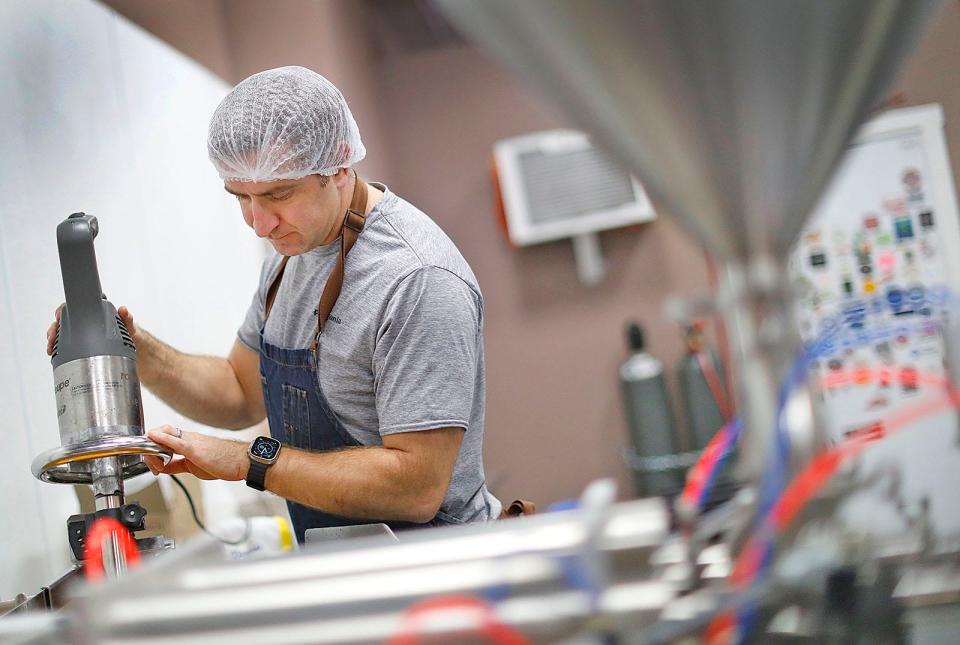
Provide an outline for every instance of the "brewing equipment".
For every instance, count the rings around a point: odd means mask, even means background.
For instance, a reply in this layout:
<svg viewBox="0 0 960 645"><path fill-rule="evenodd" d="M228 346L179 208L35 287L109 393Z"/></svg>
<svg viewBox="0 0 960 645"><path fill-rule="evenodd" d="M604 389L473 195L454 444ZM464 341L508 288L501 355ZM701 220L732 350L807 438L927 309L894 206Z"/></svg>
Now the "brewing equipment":
<svg viewBox="0 0 960 645"><path fill-rule="evenodd" d="M734 499L673 536L663 504L652 500L612 504L612 495L585 495L575 510L488 524L442 528L401 537L399 545L361 542L250 563L225 563L200 546L100 589L88 588L62 620L85 643L201 641L299 643L413 642L423 633L453 641L482 627L501 626L539 642L598 640L671 644L693 634L707 640L715 621L730 614L727 632L742 641L773 642L903 642L903 615L921 628L955 619L960 592L957 543L933 541L923 516L893 540L871 543L830 523L844 488L832 491L795 523L809 530L807 543L784 540L755 561L774 559L784 566L746 586L733 584L731 554L744 551L737 534L764 511L762 478L782 417L800 418L789 437L794 456L809 455L817 436L808 417L779 409L777 387L800 345L791 320L784 265L790 247L855 129L883 99L883 93L936 4L909 0L789 1L579 0L437 0L437 5L469 34L556 99L587 130L641 178L650 194L716 255L721 285L714 306L725 316L732 345L739 411L744 417L739 476L748 484ZM37 627L47 642L56 642L58 624ZM731 629L744 616L755 616L758 629ZM780 464L785 472L805 467L803 458ZM934 604L953 599L948 620Z"/></svg>
<svg viewBox="0 0 960 645"><path fill-rule="evenodd" d="M135 343L115 307L102 292L94 245L99 229L97 217L75 212L57 226L57 241L65 297L51 359L61 445L40 454L33 460L32 471L37 478L50 483L87 484L93 488L97 512L72 516L68 521L68 535L75 559L81 560L86 531L99 517L112 517L131 530L142 529L145 510L136 503L125 504L123 481L148 470L143 456L150 455L169 460L170 454L145 436L140 385L138 376Z"/></svg>

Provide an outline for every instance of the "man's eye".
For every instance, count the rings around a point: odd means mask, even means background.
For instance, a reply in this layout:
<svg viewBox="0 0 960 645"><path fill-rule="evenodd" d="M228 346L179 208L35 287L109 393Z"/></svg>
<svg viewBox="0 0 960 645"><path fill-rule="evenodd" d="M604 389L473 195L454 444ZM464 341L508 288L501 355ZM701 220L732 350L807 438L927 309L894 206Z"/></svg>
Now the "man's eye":
<svg viewBox="0 0 960 645"><path fill-rule="evenodd" d="M274 201L282 201L288 199L292 195L292 191L288 191L283 193L278 194L274 194L271 196Z"/></svg>

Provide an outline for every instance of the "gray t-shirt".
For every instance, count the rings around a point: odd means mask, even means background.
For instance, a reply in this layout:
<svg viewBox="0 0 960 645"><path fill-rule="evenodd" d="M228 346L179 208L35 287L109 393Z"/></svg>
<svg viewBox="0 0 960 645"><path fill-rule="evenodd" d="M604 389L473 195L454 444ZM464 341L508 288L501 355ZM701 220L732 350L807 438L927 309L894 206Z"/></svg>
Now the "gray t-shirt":
<svg viewBox="0 0 960 645"><path fill-rule="evenodd" d="M465 522L496 519L502 505L485 487L482 453L485 395L483 337L483 300L474 274L454 244L428 216L380 184L373 184L385 194L367 217L365 228L347 257L343 287L319 342L319 378L326 400L342 424L361 445L380 446L384 435L445 427L463 427L465 433L449 488L441 508L444 515ZM265 341L275 346L297 349L309 347L316 332L316 310L326 279L336 262L340 240L289 259L264 332ZM259 332L263 325L266 293L283 257L274 252L263 264L259 287L237 336L250 349L259 352Z"/></svg>

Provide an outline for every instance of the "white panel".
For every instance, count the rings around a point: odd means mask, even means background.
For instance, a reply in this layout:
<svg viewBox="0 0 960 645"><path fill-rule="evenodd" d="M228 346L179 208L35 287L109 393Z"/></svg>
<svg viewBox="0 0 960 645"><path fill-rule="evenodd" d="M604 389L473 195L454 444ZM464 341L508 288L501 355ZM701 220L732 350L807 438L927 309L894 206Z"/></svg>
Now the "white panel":
<svg viewBox="0 0 960 645"><path fill-rule="evenodd" d="M28 430L24 401L26 393L17 367L22 361L17 347L8 341L0 343L0 407L4 412L3 449L0 453L0 469L3 473L3 484L0 488L0 513L4 514L0 526L0 572L0 597L8 598L14 594L26 590L21 584L39 585L41 581L51 579L58 566L50 556L52 540L57 538L48 535L47 525L54 526L58 519L66 516L56 512L55 504L43 506L39 482L32 477L29 468L30 462L38 450ZM7 281L8 272L4 269L0 274L0 339L12 338L12 305ZM0 230L0 262L4 262L2 236ZM0 162L0 172L5 166Z"/></svg>
<svg viewBox="0 0 960 645"><path fill-rule="evenodd" d="M493 151L509 236L514 245L523 246L559 239L569 238L650 221L657 217L642 186L592 145L586 134L571 130L549 130L498 141Z"/></svg>
<svg viewBox="0 0 960 645"><path fill-rule="evenodd" d="M3 2L0 45L0 86L5 100L0 103L0 120L4 125L4 144L0 160L0 194L4 195L4 207L0 215L0 232L3 248L4 297L9 307L9 333L1 340L12 360L4 362L4 377L16 380L20 400L9 409L7 433L23 435L31 455L17 455L18 463L4 464L4 472L12 472L18 482L29 478L33 493L13 502L35 509L37 525L2 522L4 551L20 562L19 577L3 576L1 593L6 596L18 591L33 591L68 567L65 520L77 507L70 488L41 484L30 477L29 462L40 451L59 445L49 360L43 350L43 332L63 295L55 242L55 225L73 210L81 210L99 190L94 178L111 165L109 139L118 115L115 85L110 82L110 57L107 45L106 15L84 3L58 2ZM4 514L21 507L3 508Z"/></svg>
<svg viewBox="0 0 960 645"><path fill-rule="evenodd" d="M118 19L116 34L117 48L125 54L120 64L131 126L137 137L126 153L141 175L137 193L112 205L114 217L137 221L137 230L127 250L145 263L146 284L129 276L120 285L122 301L129 303L138 320L165 340L185 351L224 354L232 344L258 281L262 249L259 241L243 222L236 200L223 190L223 185L206 156L206 137L209 118L228 89L221 81L164 44L151 39L149 48L143 46L144 33ZM156 66L156 50L180 59L178 65ZM117 266L117 279L124 279L122 267Z"/></svg>
<svg viewBox="0 0 960 645"><path fill-rule="evenodd" d="M49 361L44 352L44 332L63 296L55 238L55 226L72 212L83 210L98 217L101 231L96 243L102 286L114 305L128 304L140 323L175 346L188 351L223 355L229 349L256 284L263 249L243 223L235 202L226 193L206 157L205 142L208 117L227 89L224 83L182 55L95 2L72 0L9 0L0 4L0 122L4 136L0 156L0 366L0 404L5 412L5 450L0 452L4 483L0 499L0 596L34 591L68 567L65 521L77 508L71 487L38 483L28 472L33 456L59 444ZM144 397L147 427L169 422L193 428L151 396Z"/></svg>
<svg viewBox="0 0 960 645"><path fill-rule="evenodd" d="M897 433L868 448L859 462L862 473L898 473L907 514L918 517L923 500L928 499L937 534L960 532L960 510L953 497L960 484L960 429L953 411L913 416L906 425L897 422L905 412L944 398L944 337L936 324L941 321L934 289L945 288L960 294L960 273L954 269L960 256L956 199L942 131L943 117L938 105L892 111L866 125L850 149L800 239L792 265L802 293L796 312L804 339L811 340L835 325L847 340L862 337L870 342L840 343L814 367L815 376L837 381L821 390L827 436L838 441L854 432ZM888 489L877 486L854 498L842 509L849 524L885 534L905 530L905 518L894 511ZM900 372L919 376L919 384L900 384ZM883 370L894 376L881 379L865 377Z"/></svg>
<svg viewBox="0 0 960 645"><path fill-rule="evenodd" d="M230 350L258 282L260 265L266 248L243 222L235 197L228 195L206 155L206 136L209 117L229 89L223 82L175 50L117 16L114 35L118 51L125 52L118 64L127 101L126 116L138 138L125 150L138 175L134 192L116 203L118 219L129 218L137 223L132 243L116 255L143 264L142 274L125 274L122 260L110 274L115 282L114 304L128 304L138 323L178 349L193 353L224 355ZM241 485L219 482L205 482L203 487L208 524L223 518L224 512L235 516L238 501L263 495ZM148 391L144 391L144 411L147 428L169 423L190 430L209 430L175 412ZM160 57L177 63L159 66L155 63ZM180 496L180 490L164 486L167 492ZM106 257L101 262L102 271L108 271Z"/></svg>

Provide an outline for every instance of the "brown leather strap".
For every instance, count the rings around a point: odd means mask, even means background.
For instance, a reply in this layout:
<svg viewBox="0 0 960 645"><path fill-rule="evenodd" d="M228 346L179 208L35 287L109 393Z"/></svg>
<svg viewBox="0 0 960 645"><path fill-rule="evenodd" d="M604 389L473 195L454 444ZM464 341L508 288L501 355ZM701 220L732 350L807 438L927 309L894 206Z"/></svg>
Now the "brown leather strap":
<svg viewBox="0 0 960 645"><path fill-rule="evenodd" d="M265 306L265 313L264 322L268 319L282 279L286 265L289 259L289 256L284 256L278 270L268 291Z"/></svg>
<svg viewBox="0 0 960 645"><path fill-rule="evenodd" d="M534 503L526 500L514 500L509 506L504 508L501 513L499 519L504 519L526 515L531 515L535 513L536 508Z"/></svg>
<svg viewBox="0 0 960 645"><path fill-rule="evenodd" d="M328 277L323 290L317 311L318 319L318 333L311 345L312 349L316 349L319 335L341 292L344 275L344 267L346 256L356 242L365 224L365 215L367 200L367 184L354 172L355 184L350 206L345 213L341 226L341 237L340 252L336 264ZM285 270L289 257L284 257L268 291L265 306L265 321L269 316Z"/></svg>
<svg viewBox="0 0 960 645"><path fill-rule="evenodd" d="M344 271L346 256L356 242L365 224L365 215L367 200L367 186L354 170L355 185L350 206L345 213L341 228L341 237L340 254L334 267L326 282L320 301L318 309L318 332L312 344L313 349L317 348L319 337L322 333L327 319L340 295L344 277Z"/></svg>

